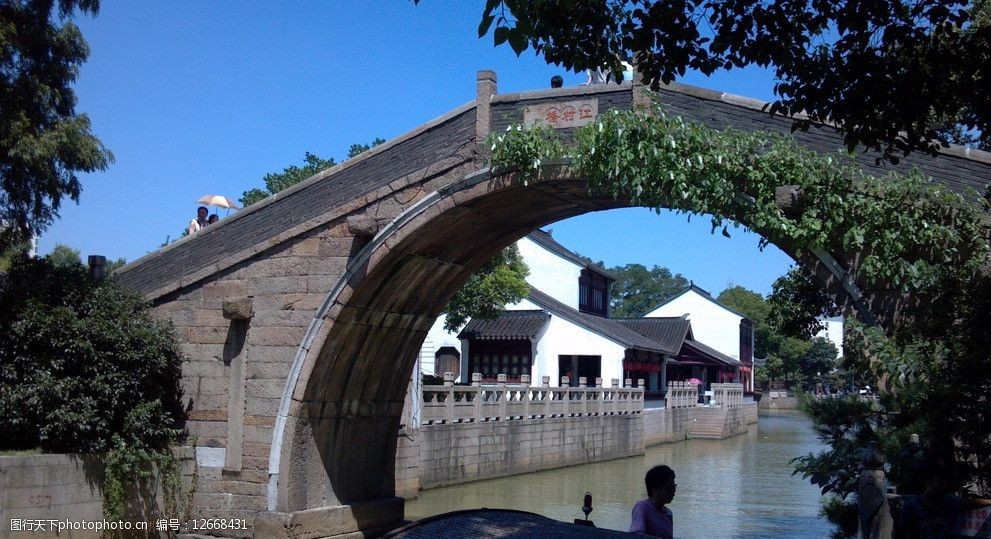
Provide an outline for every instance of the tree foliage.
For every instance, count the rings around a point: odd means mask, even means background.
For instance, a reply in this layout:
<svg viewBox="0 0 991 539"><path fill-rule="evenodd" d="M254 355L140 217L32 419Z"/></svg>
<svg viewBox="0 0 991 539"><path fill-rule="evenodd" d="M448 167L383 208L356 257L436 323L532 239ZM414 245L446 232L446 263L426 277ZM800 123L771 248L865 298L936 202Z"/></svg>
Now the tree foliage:
<svg viewBox="0 0 991 539"><path fill-rule="evenodd" d="M57 216L64 197L78 202L82 187L76 173L103 170L113 161L112 153L91 133L90 118L75 111L76 97L71 86L88 56L89 49L78 27L69 20L75 12L95 15L99 8L98 0L13 0L0 3L0 251L43 232Z"/></svg>
<svg viewBox="0 0 991 539"><path fill-rule="evenodd" d="M842 129L848 148L884 149L891 157L919 149L934 150L938 142L954 141L954 134L970 134L986 145L991 135L991 102L983 88L991 87L987 66L991 60L991 43L986 2L885 0L880 2L725 2L714 0L672 2L656 0L600 0L592 2L565 0L488 0L478 30L480 38L491 30L496 46L507 42L518 55L531 47L549 63L577 71L606 67L622 78L621 59L633 60L652 86L673 81L691 69L707 74L754 65L773 68L776 82L770 111L788 115L807 113L809 118L796 120L796 127L806 127L810 121L833 121Z"/></svg>
<svg viewBox="0 0 991 539"><path fill-rule="evenodd" d="M544 179L543 159L570 158L572 173L587 179L593 196L609 195L630 204L710 214L714 230L740 220L764 237L764 241L787 246L798 259L815 249L844 255L852 281L863 289L886 291L886 299L898 294L903 301L896 316L886 318L884 329L852 319L846 334L843 367L849 374L877 381L881 394L877 405L852 397L810 401L806 406L829 449L797 460L797 471L846 503L861 465L858 458L868 442L876 442L891 465L890 481L906 491L918 484L920 461L927 464L930 474L951 473L985 495L991 494L991 423L986 401L991 389L991 278L982 270L991 263L981 207L916 173L872 177L841 156L822 155L803 149L789 138L771 134L717 131L668 115L657 105L649 110L608 113L575 131L573 141L566 145L550 128L515 128L491 138L493 166L515 172L522 184ZM807 200L798 215L788 215L774 203L775 186L797 184ZM909 446L910 434L919 434L920 446ZM833 516L849 513L834 506Z"/></svg>
<svg viewBox="0 0 991 539"><path fill-rule="evenodd" d="M640 264L626 264L628 265L613 267L607 270L617 278L610 288L611 316L618 318L642 316L652 309L684 290L690 283L682 274L674 274L667 268L654 265L650 270Z"/></svg>
<svg viewBox="0 0 991 539"><path fill-rule="evenodd" d="M46 257L51 264L57 267L67 267L82 266L83 264L80 251L69 246L61 243L55 246L51 252Z"/></svg>
<svg viewBox="0 0 991 539"><path fill-rule="evenodd" d="M265 189L253 188L244 192L240 200L242 207L246 207L294 185L312 176L337 164L334 158L324 159L309 152L305 152L303 166L291 165L279 173L269 173L264 176ZM386 141L380 138L376 138L370 143L364 144L358 143L350 145L347 158L352 158Z"/></svg>
<svg viewBox="0 0 991 539"><path fill-rule="evenodd" d="M525 279L529 271L520 254L518 249L514 244L499 253L473 274L465 284L454 295L444 310L446 317L444 328L448 331L457 331L471 318L493 319L499 315L505 305L517 303L528 296L530 288Z"/></svg>
<svg viewBox="0 0 991 539"><path fill-rule="evenodd" d="M0 286L0 376L0 431L5 432L0 444L3 449L41 448L59 452L105 452L120 444L152 450L166 450L171 442L181 437L184 414L180 400L181 352L169 325L151 318L143 298L110 280L98 285L87 280L85 268L78 264L54 265L49 259L18 258Z"/></svg>
<svg viewBox="0 0 991 539"><path fill-rule="evenodd" d="M779 278L773 283L768 302L771 310L770 316L785 336L807 339L822 329L821 318L836 316L840 314L833 301L816 280L800 266L791 269L787 274Z"/></svg>

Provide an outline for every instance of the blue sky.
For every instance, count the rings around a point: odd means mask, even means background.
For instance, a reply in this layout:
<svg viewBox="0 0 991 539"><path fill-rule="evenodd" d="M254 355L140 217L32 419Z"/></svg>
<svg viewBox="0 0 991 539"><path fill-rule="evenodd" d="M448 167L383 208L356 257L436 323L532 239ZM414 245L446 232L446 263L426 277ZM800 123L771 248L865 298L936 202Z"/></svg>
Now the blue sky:
<svg viewBox="0 0 991 539"><path fill-rule="evenodd" d="M425 0L419 5L400 0L319 2L102 2L100 16L77 19L92 52L77 81L78 110L90 116L95 134L114 152L117 161L105 172L84 175L80 204L65 203L59 220L40 238L39 250L43 255L62 242L88 254L133 260L157 248L167 237L175 238L194 215L199 196L221 193L237 200L246 189L263 186L262 176L302 162L305 151L341 160L352 143L392 138L475 98L475 74L480 68L496 70L500 93L546 88L551 75L562 74L568 86L583 82L586 78L549 65L529 51L519 58L507 47L494 48L490 36L478 39L476 29L484 0ZM609 265L632 263L665 265L716 294L731 283L767 293L773 280L787 270L791 259L773 247L758 253L756 236L737 229L732 240L709 232L708 220L632 209L585 215L552 225L555 238L568 247ZM771 99L772 78L764 71L729 72L709 79L692 73L680 81L762 99Z"/></svg>

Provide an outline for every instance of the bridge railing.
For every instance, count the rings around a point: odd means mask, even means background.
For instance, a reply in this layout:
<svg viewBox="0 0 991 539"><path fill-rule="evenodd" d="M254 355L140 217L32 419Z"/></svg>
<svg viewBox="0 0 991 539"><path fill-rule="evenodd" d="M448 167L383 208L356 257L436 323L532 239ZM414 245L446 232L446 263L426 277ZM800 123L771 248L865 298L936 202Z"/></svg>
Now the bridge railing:
<svg viewBox="0 0 991 539"><path fill-rule="evenodd" d="M739 383L713 383L710 387L713 393L711 403L712 405L730 408L743 406L743 385Z"/></svg>
<svg viewBox="0 0 991 539"><path fill-rule="evenodd" d="M699 394L697 386L684 381L669 381L667 385L667 391L665 395L665 407L669 409L694 407L698 405L698 398Z"/></svg>
<svg viewBox="0 0 991 539"><path fill-rule="evenodd" d="M481 385L481 373L473 373L471 386L454 386L452 373L445 373L444 386L422 386L423 400L421 415L421 425L568 417L637 414L642 413L644 406L643 380L638 380L638 387L633 387L632 380L627 379L623 387L619 387L619 380L611 379L611 387L602 387L602 378L596 378L594 386L589 387L585 378L579 378L579 387L569 387L570 377L561 377L561 387L549 387L549 377L543 377L541 386L530 386L530 376L522 375L520 384L507 384L505 374L498 375L496 384Z"/></svg>

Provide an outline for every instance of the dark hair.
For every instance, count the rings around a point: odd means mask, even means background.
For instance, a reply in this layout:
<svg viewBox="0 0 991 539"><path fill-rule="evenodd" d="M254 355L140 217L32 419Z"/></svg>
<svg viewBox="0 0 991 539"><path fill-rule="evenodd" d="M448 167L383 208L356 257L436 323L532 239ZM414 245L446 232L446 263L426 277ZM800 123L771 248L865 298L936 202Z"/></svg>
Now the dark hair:
<svg viewBox="0 0 991 539"><path fill-rule="evenodd" d="M213 222L214 220L218 220L219 222L219 217L215 212L214 214L210 214L208 218L208 222Z"/></svg>
<svg viewBox="0 0 991 539"><path fill-rule="evenodd" d="M563 77L559 75L554 75L551 79L551 87L554 88L559 88L563 86Z"/></svg>
<svg viewBox="0 0 991 539"><path fill-rule="evenodd" d="M201 210L205 212L208 212L208 209L204 206L199 206L197 210L197 214Z"/></svg>
<svg viewBox="0 0 991 539"><path fill-rule="evenodd" d="M665 465L659 465L648 470L645 476L645 484L648 496L651 496L652 492L663 487L670 482L674 482L675 474L671 468Z"/></svg>

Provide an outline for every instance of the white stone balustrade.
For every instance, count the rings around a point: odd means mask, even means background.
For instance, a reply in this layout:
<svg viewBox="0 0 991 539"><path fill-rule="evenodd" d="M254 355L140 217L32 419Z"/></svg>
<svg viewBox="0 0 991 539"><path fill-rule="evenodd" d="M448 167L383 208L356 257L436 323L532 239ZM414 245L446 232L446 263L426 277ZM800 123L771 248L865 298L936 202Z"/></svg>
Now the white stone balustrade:
<svg viewBox="0 0 991 539"><path fill-rule="evenodd" d="M530 386L529 376L521 376L520 384L507 384L504 375L499 375L496 384L480 385L480 373L472 373L472 386L449 386L447 379L444 386L423 386L422 425L492 421L607 415L642 414L644 407L644 390L642 385L638 387L619 387L619 381L614 379L610 387L569 387L563 383L566 377L562 377L562 387L549 387L549 377L543 377L542 386Z"/></svg>
<svg viewBox="0 0 991 539"><path fill-rule="evenodd" d="M697 386L683 381L669 381L667 387L667 391L665 395L665 407L669 409L695 407L698 403L698 391Z"/></svg>
<svg viewBox="0 0 991 539"><path fill-rule="evenodd" d="M710 405L728 408L733 408L743 406L743 385L739 383L712 383L711 388L713 393Z"/></svg>

